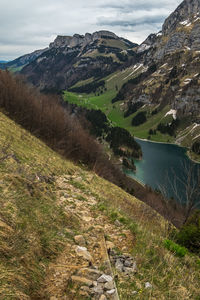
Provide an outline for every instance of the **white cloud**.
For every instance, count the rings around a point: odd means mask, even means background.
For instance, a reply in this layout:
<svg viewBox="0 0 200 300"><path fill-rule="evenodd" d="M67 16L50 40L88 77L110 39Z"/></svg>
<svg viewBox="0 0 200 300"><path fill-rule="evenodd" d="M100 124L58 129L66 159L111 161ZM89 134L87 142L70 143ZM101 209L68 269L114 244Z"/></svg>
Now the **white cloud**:
<svg viewBox="0 0 200 300"><path fill-rule="evenodd" d="M72 1L66 0L9 0L0 0L0 60L7 59L12 59L24 54L47 46L58 34L69 35L76 33L85 34L83 33L106 29L112 31L119 35L139 43L143 41L150 33L160 30L163 21L176 7L182 0L170 1L172 0L121 0L120 2L116 0L84 0L76 0Z"/></svg>

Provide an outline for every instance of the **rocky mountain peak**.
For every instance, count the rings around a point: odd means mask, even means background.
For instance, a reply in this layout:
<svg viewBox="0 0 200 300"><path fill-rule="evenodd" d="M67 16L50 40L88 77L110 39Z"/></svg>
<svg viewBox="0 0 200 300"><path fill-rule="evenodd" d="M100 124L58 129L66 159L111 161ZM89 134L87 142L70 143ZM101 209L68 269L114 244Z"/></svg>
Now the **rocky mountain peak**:
<svg viewBox="0 0 200 300"><path fill-rule="evenodd" d="M168 35L170 33L174 30L175 30L177 26L180 22L184 22L188 21L188 23L194 19L199 17L200 15L200 0L184 0L177 8L165 21L163 25L162 31L164 35Z"/></svg>
<svg viewBox="0 0 200 300"><path fill-rule="evenodd" d="M96 32L92 33L94 34L87 33L84 35L75 34L72 36L64 36L58 35L54 41L55 42L51 43L49 47L52 48L68 47L71 48L78 46L83 46L83 47L90 43L102 38L119 39L119 37L113 33L108 31L98 31Z"/></svg>

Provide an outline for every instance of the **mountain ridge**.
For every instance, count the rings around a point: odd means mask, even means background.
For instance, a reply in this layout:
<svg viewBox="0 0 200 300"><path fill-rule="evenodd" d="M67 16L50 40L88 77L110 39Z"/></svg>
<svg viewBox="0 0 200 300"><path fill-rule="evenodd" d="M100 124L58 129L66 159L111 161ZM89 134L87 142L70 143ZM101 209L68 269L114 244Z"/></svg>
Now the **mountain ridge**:
<svg viewBox="0 0 200 300"><path fill-rule="evenodd" d="M30 63L22 69L21 73L27 77L30 82L37 86L42 90L58 90L65 89L73 85L82 78L86 79L91 77L98 78L113 72L122 65L124 61L131 59L135 60L137 55L130 47L135 47L138 45L119 37L108 31L100 31L92 34L86 33L85 36L76 34L72 37L68 36L57 36L54 42L50 44L50 47L35 60Z"/></svg>

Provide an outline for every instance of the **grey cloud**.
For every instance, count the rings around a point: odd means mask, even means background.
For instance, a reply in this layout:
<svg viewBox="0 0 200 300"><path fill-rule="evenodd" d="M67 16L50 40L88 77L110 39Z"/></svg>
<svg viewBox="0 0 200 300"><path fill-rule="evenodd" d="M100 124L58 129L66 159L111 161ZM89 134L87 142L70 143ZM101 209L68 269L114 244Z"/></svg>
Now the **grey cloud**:
<svg viewBox="0 0 200 300"><path fill-rule="evenodd" d="M163 17L162 17L156 16L158 17L146 17L148 18L143 17L139 19L131 21L119 20L114 20L114 21L107 19L103 19L98 22L99 25L102 26L108 25L110 26L114 26L129 27L129 26L133 27L137 25L146 24L161 24L163 20Z"/></svg>
<svg viewBox="0 0 200 300"><path fill-rule="evenodd" d="M38 49L46 47L58 34L69 35L76 33L84 34L86 32L93 32L97 30L107 29L132 40L139 43L143 41L149 33L158 31L161 27L163 20L174 10L181 0L121 0L120 2L117 0L73 0L17 0L0 0L1 5L0 16L0 59L13 58Z"/></svg>
<svg viewBox="0 0 200 300"><path fill-rule="evenodd" d="M111 9L115 9L120 11L124 11L135 10L133 11L143 10L147 11L152 10L158 8L165 8L169 11L173 10L181 1L177 0L172 1L166 0L158 1L160 0L143 0L137 1L127 0L123 0L125 1L120 1L120 4L116 3L116 1L109 1L111 2L106 1L106 3L102 4L100 4L99 8Z"/></svg>

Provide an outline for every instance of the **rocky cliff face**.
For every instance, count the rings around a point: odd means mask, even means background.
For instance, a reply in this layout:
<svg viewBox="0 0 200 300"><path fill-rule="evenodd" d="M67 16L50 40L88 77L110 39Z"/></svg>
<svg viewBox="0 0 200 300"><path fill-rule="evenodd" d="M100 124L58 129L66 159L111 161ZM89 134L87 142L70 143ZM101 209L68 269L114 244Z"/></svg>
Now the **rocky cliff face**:
<svg viewBox="0 0 200 300"><path fill-rule="evenodd" d="M152 34L137 48L137 52L141 55L141 61L148 70L136 79L131 80L124 85L119 94L124 100L124 105L125 115L130 115L135 108L138 103L145 105L152 110L155 106L157 111L161 111L166 105L170 105L172 110L176 110L178 117L183 120L187 120L187 127L191 124L200 124L200 0L184 0L178 7L166 20L163 25L162 30L157 34ZM199 136L199 132L191 138L194 140Z"/></svg>
<svg viewBox="0 0 200 300"><path fill-rule="evenodd" d="M115 35L114 33L107 31L100 31L92 34L88 33L87 33L84 35L75 34L74 36L57 36L54 42L50 44L50 48L54 48L67 47L71 48L79 46L84 47L90 43L95 42L93 41L98 40L106 37L107 38L119 40L120 38Z"/></svg>
<svg viewBox="0 0 200 300"><path fill-rule="evenodd" d="M193 17L194 17L198 18L200 10L200 1L198 0L186 0L182 2L178 7L165 21L163 25L162 31L164 35L168 35L175 30L179 24L179 23L183 22L183 23L187 21L187 23L193 21Z"/></svg>
<svg viewBox="0 0 200 300"><path fill-rule="evenodd" d="M158 60L162 59L166 55L183 49L188 50L200 50L200 0L184 0L178 7L165 21L162 28L162 31L155 35L151 35L139 46L138 51L140 52L148 50L148 52L144 56L147 61Z"/></svg>

